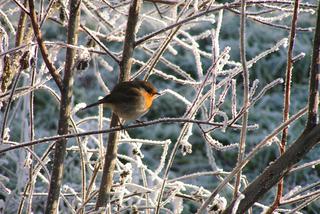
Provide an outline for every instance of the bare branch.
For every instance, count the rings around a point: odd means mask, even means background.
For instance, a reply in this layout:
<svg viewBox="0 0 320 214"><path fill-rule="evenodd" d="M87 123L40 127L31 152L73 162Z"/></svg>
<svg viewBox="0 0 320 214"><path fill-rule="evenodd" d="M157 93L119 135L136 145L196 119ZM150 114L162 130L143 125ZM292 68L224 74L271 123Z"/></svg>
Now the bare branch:
<svg viewBox="0 0 320 214"><path fill-rule="evenodd" d="M240 141L239 146L238 157L237 162L239 163L243 160L245 153L245 148L247 131L248 117L248 111L247 107L249 106L249 73L247 65L246 54L245 35L245 31L246 25L245 27L246 7L246 0L241 0L241 5L240 26L240 55L243 72L243 86L244 90L243 101L243 109L245 109L243 113L242 122L242 127L240 135ZM240 170L236 178L234 192L234 199L236 199L237 200L239 188L241 177L242 172Z"/></svg>
<svg viewBox="0 0 320 214"><path fill-rule="evenodd" d="M307 112L307 107L305 107L298 112L294 115L287 121L286 122L281 124L276 128L274 129L272 133L267 136L259 143L255 146L252 150L245 158L242 162L237 164L237 165L223 181L213 190L211 194L198 210L197 213L199 214L203 212L214 199L217 195L224 187L250 160L271 140L280 132L286 127L290 124L295 121L302 116ZM233 209L233 204L230 204L225 213L231 213L232 207ZM319 129L320 131L320 126Z"/></svg>
<svg viewBox="0 0 320 214"><path fill-rule="evenodd" d="M307 129L311 129L317 125L315 124L318 124L319 117L318 119L319 97L319 92L320 70L320 1L317 12L319 14L317 15L316 28L314 36L313 48L312 59L310 70L309 91L309 99L308 101L309 105L308 116L307 125Z"/></svg>
<svg viewBox="0 0 320 214"><path fill-rule="evenodd" d="M191 123L202 124L219 127L223 127L225 125L222 123L217 123L199 120L188 119L184 118L163 118L159 119L150 121L146 121L142 123L139 123L126 126L118 127L120 126L110 128L108 129L93 131L86 132L82 133L68 134L61 135L49 137L47 137L29 142L25 143L21 143L21 144L0 150L0 154L4 153L8 151L28 146L33 145L44 143L46 143L50 141L55 141L64 138L68 139L71 138L91 135L98 134L106 133L110 133L123 130L127 130L142 127L144 127L161 123ZM228 124L227 126L231 128L238 129L242 128L241 127L240 125ZM254 126L248 126L248 128L253 129L258 127L253 125ZM4 143L8 143L5 140Z"/></svg>
<svg viewBox="0 0 320 214"><path fill-rule="evenodd" d="M40 27L38 23L36 14L34 6L34 0L29 0L30 14L30 16L34 32L37 39L38 44L44 61L50 73L55 81L57 85L61 92L63 89L63 85L61 77L57 71L57 70L51 61L50 62L48 51L43 41L42 34L40 30Z"/></svg>
<svg viewBox="0 0 320 214"><path fill-rule="evenodd" d="M58 134L61 135L67 134L69 129L69 123L71 111L71 98L73 91L73 75L74 71L73 67L75 60L76 50L72 48L67 48L65 69L63 82L61 86L61 96L60 113L58 129ZM65 138L61 138L56 142L53 166L50 185L47 202L45 213L47 214L56 213L58 209L59 199L60 193L60 189L62 182L64 167L64 162L66 151L66 147L67 141ZM80 10L81 0L71 0L70 5L70 15L68 25L67 43L73 45L77 45L78 41L78 31L80 19ZM30 5L34 3L31 0ZM30 10L34 12L30 6Z"/></svg>
<svg viewBox="0 0 320 214"><path fill-rule="evenodd" d="M138 20L140 11L142 4L142 0L133 0L130 5L125 38L123 50L122 60L120 62L120 69L119 80L120 82L129 80L131 71L132 61L132 57L134 49L136 30ZM117 154L117 148L119 139L119 132L111 132L109 136L107 149L105 157L105 163L103 169L103 173L98 196L95 209L97 210L101 207L106 206L110 201L110 193L113 181L113 177ZM110 128L117 126L120 119L116 114L113 114L111 119Z"/></svg>
<svg viewBox="0 0 320 214"><path fill-rule="evenodd" d="M284 97L283 122L287 121L289 118L290 105L291 91L291 81L292 77L293 51L295 39L297 25L297 21L300 1L299 0L295 0L294 9L292 18L290 34L289 39L289 43L287 57L287 64L286 71L285 86ZM275 199L269 210L268 210L266 214L271 214L278 206L281 200L281 199L283 192L283 180L282 178L279 182L277 187L277 191ZM282 136L281 141L279 145L280 149L280 155L281 155L285 152L286 148L286 144L288 135L288 128L285 128L282 132Z"/></svg>

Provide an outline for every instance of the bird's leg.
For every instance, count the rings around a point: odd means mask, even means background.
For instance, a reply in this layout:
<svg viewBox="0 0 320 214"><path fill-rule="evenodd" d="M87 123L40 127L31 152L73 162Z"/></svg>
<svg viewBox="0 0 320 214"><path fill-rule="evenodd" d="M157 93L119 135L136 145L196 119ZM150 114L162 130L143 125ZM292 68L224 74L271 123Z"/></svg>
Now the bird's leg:
<svg viewBox="0 0 320 214"><path fill-rule="evenodd" d="M126 121L123 121L125 120L121 121L120 117L117 116L118 122L119 125L121 129L125 129L124 125L122 124Z"/></svg>
<svg viewBox="0 0 320 214"><path fill-rule="evenodd" d="M135 122L139 124L144 124L144 121L143 121L136 119Z"/></svg>

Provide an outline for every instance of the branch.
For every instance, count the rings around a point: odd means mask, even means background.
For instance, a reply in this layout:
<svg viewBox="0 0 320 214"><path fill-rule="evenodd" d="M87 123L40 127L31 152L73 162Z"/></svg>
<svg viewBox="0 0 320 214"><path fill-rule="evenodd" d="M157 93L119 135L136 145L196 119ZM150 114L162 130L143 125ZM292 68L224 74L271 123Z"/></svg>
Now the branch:
<svg viewBox="0 0 320 214"><path fill-rule="evenodd" d="M69 129L69 124L71 112L71 99L73 91L73 67L75 59L76 50L72 48L67 48L65 70L64 74L63 85L61 85L61 94L60 113L58 129L58 134L61 135L67 134ZM66 151L66 146L67 142L66 138L60 138L56 143L55 148L55 152L52 170L50 185L45 213L48 214L57 213L58 207L59 205L60 189L62 182L64 166L64 162ZM77 45L78 41L78 32L80 16L80 10L81 0L71 0L70 5L70 15L68 24L67 43L73 45Z"/></svg>
<svg viewBox="0 0 320 214"><path fill-rule="evenodd" d="M245 147L247 130L248 118L248 111L247 107L249 106L249 73L247 65L246 55L245 36L245 30L246 4L246 0L241 0L241 6L240 27L240 52L241 62L243 70L243 85L244 89L243 102L243 109L245 109L242 119L242 124L243 124L240 135L240 141L239 146L238 157L237 162L239 163L243 160L245 153ZM236 177L234 192L234 198L235 200L238 196L238 192L240 187L241 175L242 174L241 170L240 170Z"/></svg>
<svg viewBox="0 0 320 214"><path fill-rule="evenodd" d="M61 77L57 71L57 70L51 61L50 62L48 51L43 41L42 34L40 30L40 27L38 23L36 14L34 6L34 2L33 0L29 0L30 16L32 25L38 44L44 61L51 75L55 81L61 92L63 90L63 86Z"/></svg>
<svg viewBox="0 0 320 214"><path fill-rule="evenodd" d="M291 147L271 165L254 181L241 193L246 196L240 203L238 209L236 213L242 214L248 209L260 198L267 192L282 178L290 171L291 167L302 159L304 155L308 153L320 140L320 125L316 125L310 132L306 129L297 140L293 143ZM234 200L224 212L225 213L231 213L233 205L235 202Z"/></svg>
<svg viewBox="0 0 320 214"><path fill-rule="evenodd" d="M319 92L320 70L320 1L318 7L318 12L316 26L316 30L315 30L313 47L312 60L310 70L309 92L309 99L308 101L309 105L308 114L307 125L307 129L311 129L315 126L316 126L318 120L318 116Z"/></svg>
<svg viewBox="0 0 320 214"><path fill-rule="evenodd" d="M130 79L131 68L132 62L132 57L134 48L136 29L137 24L142 3L142 0L133 0L130 5L129 11L126 31L123 50L122 59L119 65L120 67L119 82L126 81ZM98 196L95 209L97 210L101 207L106 206L110 201L110 193L112 185L113 179L114 170L116 162L118 141L120 134L119 132L112 132L109 136L107 148L103 170L103 173ZM118 125L119 119L117 115L113 114L111 119L110 128L114 127Z"/></svg>
<svg viewBox="0 0 320 214"><path fill-rule="evenodd" d="M118 65L120 62L120 61L117 56L116 56L101 42L96 36L92 34L91 30L90 30L86 27L84 25L80 24L80 26L95 42L110 56Z"/></svg>
<svg viewBox="0 0 320 214"><path fill-rule="evenodd" d="M308 121L305 130L301 135L289 148L289 149L272 164L257 178L241 193L245 195L245 199L240 202L237 213L244 213L249 208L277 183L281 179L289 172L293 165L300 161L320 140L320 125L316 125L317 121L318 101L319 64L320 32L320 1L318 7L317 21L315 33L313 55L313 60L311 68L309 97L308 112ZM233 205L236 201L233 201L230 206L226 209L224 213L231 213Z"/></svg>
<svg viewBox="0 0 320 214"><path fill-rule="evenodd" d="M223 4L211 9L204 11L182 20L170 25L166 27L149 34L139 39L135 42L135 46L137 46L150 39L173 28L189 22L198 18L204 15L208 14L225 9L236 8L241 6L242 5L238 2L233 2L235 3L227 3ZM266 0L260 1L253 0L251 1L246 1L247 5L252 5L268 3L291 5L293 3L290 1L286 1L270 0L264 1ZM309 4L304 5L308 7L312 7L314 6ZM300 4L303 5L305 4Z"/></svg>
<svg viewBox="0 0 320 214"><path fill-rule="evenodd" d="M170 5L174 5L179 4L180 1L178 0L147 0L148 2L157 3L165 4Z"/></svg>
<svg viewBox="0 0 320 214"><path fill-rule="evenodd" d="M12 0L23 10L21 11L25 11L23 12L30 16L30 12L28 11L26 7L17 0Z"/></svg>
<svg viewBox="0 0 320 214"><path fill-rule="evenodd" d="M123 51L122 58L120 65L120 81L130 80L130 74L132 63L132 57L134 49L135 40L136 32L136 28L138 20L139 14L141 8L142 2L141 0L135 0L131 3L128 18L127 26L125 36Z"/></svg>
<svg viewBox="0 0 320 214"><path fill-rule="evenodd" d="M291 28L290 33L288 50L287 57L286 77L285 82L284 101L283 118L283 122L287 121L289 118L290 105L291 89L292 69L293 59L292 61L293 55L293 50L296 32L297 24L297 20L299 8L299 0L295 0L294 9L291 24ZM281 200L281 199L283 192L283 179L281 179L278 184L276 196L274 201L272 205L269 209L266 214L271 214L278 206ZM288 127L282 131L282 136L281 141L279 146L280 148L280 155L281 155L285 152L288 134Z"/></svg>
<svg viewBox="0 0 320 214"><path fill-rule="evenodd" d="M23 38L25 35L26 21L27 15L30 15L30 13L26 13L25 11L25 7L28 7L28 0L24 0L23 6L20 2L15 1L16 5L17 3L21 9L18 25L18 27L16 35L15 47L18 47L22 45L23 39ZM22 9L23 7L24 9Z"/></svg>
<svg viewBox="0 0 320 214"><path fill-rule="evenodd" d="M267 136L257 145L252 150L241 163L238 163L236 167L230 173L212 192L210 196L207 199L201 206L197 212L197 214L203 213L204 211L214 199L220 191L224 188L226 184L232 180L233 178L247 163L268 143L280 132L286 127L290 124L298 119L302 116L307 112L307 107L305 107L302 109L290 118L289 120L284 123L280 124L277 128L275 128L273 132ZM229 207L233 208L233 204L232 203ZM228 212L226 213L230 213L232 212Z"/></svg>
<svg viewBox="0 0 320 214"><path fill-rule="evenodd" d="M29 53L30 52L24 52L24 53L20 60L19 65L18 72L13 82L13 83L8 100L3 116L3 120L2 125L0 139L0 144L2 144L5 137L5 131L9 114L10 107L13 100L15 91L21 75L23 69L26 67L22 66L24 60L28 60L26 59Z"/></svg>
<svg viewBox="0 0 320 214"><path fill-rule="evenodd" d="M100 134L104 133L105 134L123 130L127 130L154 125L162 123L170 123L168 124L177 123L191 123L202 124L212 126L214 126L218 128L222 128L226 125L222 123L217 123L199 120L186 119L182 118L163 118L159 119L130 125L126 126L119 126L101 130L96 131L82 132L84 133L67 134L48 137L45 137L41 139L36 140L25 143L23 143L13 146L0 150L0 154L16 149L38 144L45 143L52 141L54 141L65 138L66 139L77 137L81 137L91 135ZM242 127L238 125L233 125L233 124L232 120L227 126L231 128L232 128L238 129ZM257 128L256 126L249 126L250 129ZM3 142L6 143L8 142Z"/></svg>

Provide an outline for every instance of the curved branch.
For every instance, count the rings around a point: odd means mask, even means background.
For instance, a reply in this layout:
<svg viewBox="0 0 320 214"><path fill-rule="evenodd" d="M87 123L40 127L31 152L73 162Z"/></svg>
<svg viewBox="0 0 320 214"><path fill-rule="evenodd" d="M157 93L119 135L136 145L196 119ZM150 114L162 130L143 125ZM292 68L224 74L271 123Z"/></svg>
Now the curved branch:
<svg viewBox="0 0 320 214"><path fill-rule="evenodd" d="M43 41L42 34L40 30L40 27L37 18L34 6L34 2L33 0L29 0L30 16L32 25L38 44L44 61L50 73L60 90L61 92L63 89L62 79L61 77L57 71L57 70L49 58L48 50L45 45Z"/></svg>

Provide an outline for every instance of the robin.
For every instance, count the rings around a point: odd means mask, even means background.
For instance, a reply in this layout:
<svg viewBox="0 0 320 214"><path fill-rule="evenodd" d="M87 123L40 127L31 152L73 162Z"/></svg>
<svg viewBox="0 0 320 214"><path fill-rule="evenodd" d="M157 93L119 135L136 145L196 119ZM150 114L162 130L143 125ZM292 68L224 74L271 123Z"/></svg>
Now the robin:
<svg viewBox="0 0 320 214"><path fill-rule="evenodd" d="M159 95L160 95L152 84L146 81L135 80L133 81L128 81L122 82L116 85L111 92L111 93L106 96L98 101L85 107L82 110L95 106L102 104L106 107L110 108L116 115L124 120L133 120L138 118L144 114L148 112L152 105L154 99Z"/></svg>

